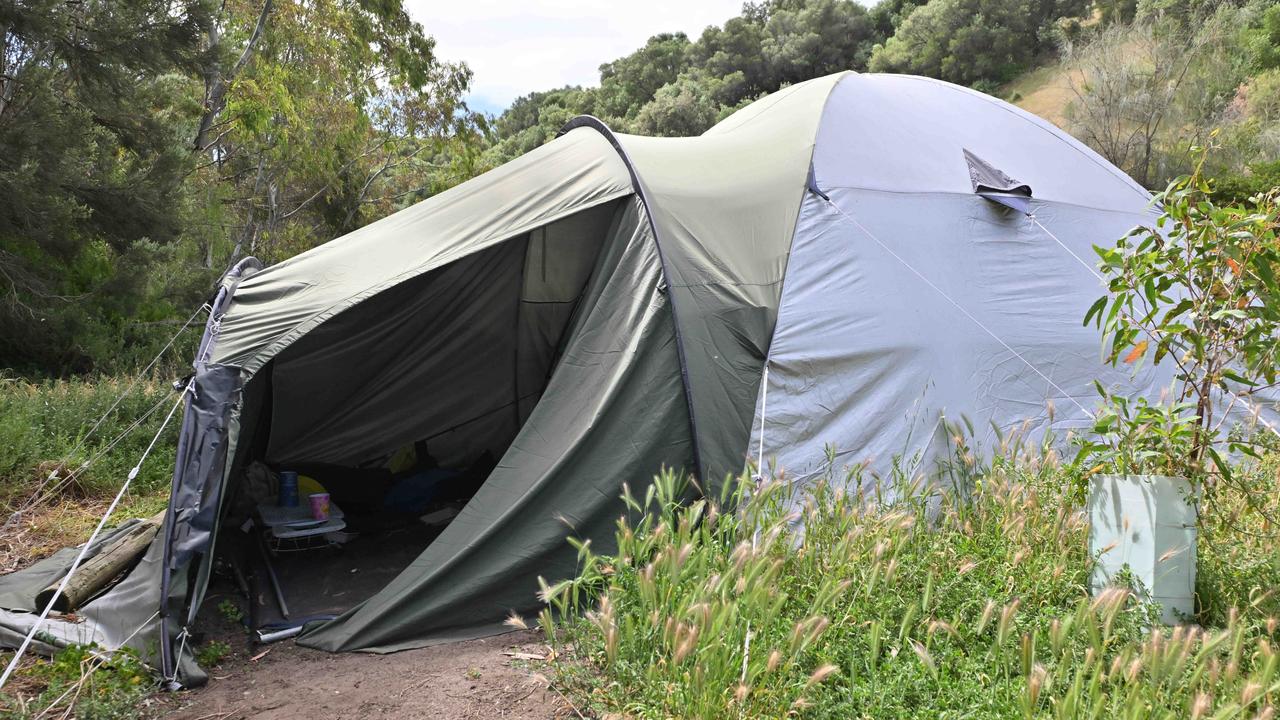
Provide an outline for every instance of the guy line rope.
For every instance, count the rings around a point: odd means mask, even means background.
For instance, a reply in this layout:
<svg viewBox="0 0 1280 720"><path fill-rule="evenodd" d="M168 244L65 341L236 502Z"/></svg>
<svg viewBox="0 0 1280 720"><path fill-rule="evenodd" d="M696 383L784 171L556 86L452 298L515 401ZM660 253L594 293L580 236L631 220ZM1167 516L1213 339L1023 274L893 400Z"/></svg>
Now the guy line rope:
<svg viewBox="0 0 1280 720"><path fill-rule="evenodd" d="M5 520L3 527L8 527L27 511L37 506L64 488L100 458L116 446L127 435L140 425L164 403L163 397L157 403L134 421L104 447L63 477L59 477L62 467L55 468L36 489L28 500ZM201 313L211 309L208 303L204 303L193 312L145 367L138 372L128 386L118 395L107 409L90 427L65 456L69 458L74 456L100 428L106 419L137 386L150 370L154 368L182 334L186 331Z"/></svg>
<svg viewBox="0 0 1280 720"><path fill-rule="evenodd" d="M894 251L854 217L848 214L829 198L825 198L829 206L842 218L856 227L885 251L915 275L1003 347L1040 377L1061 395L1065 397L1090 418L1095 418L1094 413L1087 409L1072 395L1068 393L1024 356L1020 353L922 273Z"/></svg>
<svg viewBox="0 0 1280 720"><path fill-rule="evenodd" d="M18 665L23 655L51 611L57 599L65 589L69 581L86 557L90 549L124 496L133 480L137 477L143 464L155 446L163 432L176 413L189 392L194 392L194 383L189 383L179 396L155 435L135 465L128 474L125 481L86 542L81 547L80 551L54 593L29 631L8 665L0 676L0 689L7 682Z"/></svg>

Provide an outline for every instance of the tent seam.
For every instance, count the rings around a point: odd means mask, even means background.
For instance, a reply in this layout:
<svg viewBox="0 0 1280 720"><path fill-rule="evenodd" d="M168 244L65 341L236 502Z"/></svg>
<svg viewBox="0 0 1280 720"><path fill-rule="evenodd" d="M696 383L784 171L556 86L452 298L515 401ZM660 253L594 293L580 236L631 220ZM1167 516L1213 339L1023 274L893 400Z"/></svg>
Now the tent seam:
<svg viewBox="0 0 1280 720"><path fill-rule="evenodd" d="M701 474L703 469L692 393L689 379L687 357L676 300L671 290L669 265L662 247L658 226L654 219L647 189L631 159L618 140L615 133L600 119L591 115L580 115L572 119L561 128L557 137L580 127L590 128L601 134L612 146L626 167L632 180L633 190L640 200L654 240L663 279L668 288L666 294L671 311L678 358L680 363L681 378L685 393L691 433L693 462L696 474Z"/></svg>

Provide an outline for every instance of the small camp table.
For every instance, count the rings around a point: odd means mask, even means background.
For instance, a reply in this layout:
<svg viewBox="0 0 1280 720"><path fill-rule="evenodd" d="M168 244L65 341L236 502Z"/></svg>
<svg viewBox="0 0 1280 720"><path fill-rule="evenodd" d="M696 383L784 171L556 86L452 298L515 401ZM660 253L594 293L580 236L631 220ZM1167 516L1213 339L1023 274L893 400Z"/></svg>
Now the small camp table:
<svg viewBox="0 0 1280 720"><path fill-rule="evenodd" d="M328 533L339 531L346 527L343 511L336 505L331 503L329 517L325 520L315 520L312 516L310 507L301 505L289 507L280 506L273 503L264 503L257 506L257 522L262 531L255 533L259 550L283 617L288 618L289 614L283 591L271 559L273 553L304 550L325 546L309 544L309 539L320 537Z"/></svg>
<svg viewBox="0 0 1280 720"><path fill-rule="evenodd" d="M330 503L330 514L327 520L314 520L309 506L297 506L287 507L264 503L257 507L258 515L262 526L276 542L271 550L278 551L310 549L297 541L306 539L345 529L344 512L335 504ZM277 541L294 541L291 543L282 543ZM284 547L292 543L295 547Z"/></svg>

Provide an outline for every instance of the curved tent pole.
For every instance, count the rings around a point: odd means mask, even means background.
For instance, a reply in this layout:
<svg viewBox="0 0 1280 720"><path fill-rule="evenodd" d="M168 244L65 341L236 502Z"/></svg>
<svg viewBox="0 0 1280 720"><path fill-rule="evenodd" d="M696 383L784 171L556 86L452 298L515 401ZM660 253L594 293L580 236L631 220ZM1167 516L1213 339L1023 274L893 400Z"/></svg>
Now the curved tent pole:
<svg viewBox="0 0 1280 720"><path fill-rule="evenodd" d="M169 625L169 598L172 571L171 564L176 515L173 490L181 479L180 475L185 464L185 440L194 430L194 417L190 411L193 393L185 393L183 422L177 442L178 453L176 458L170 498L162 525L163 559L161 565L161 583L159 604L161 672L168 689L177 689L177 663L180 658L175 658L170 644ZM186 383L195 383L197 377L207 364L215 346L221 319L230 305L234 292L240 281L263 267L259 260L251 256L240 260L224 275L214 298L210 303L205 329L193 361L194 374Z"/></svg>
<svg viewBox="0 0 1280 720"><path fill-rule="evenodd" d="M572 130L583 127L597 131L610 143L628 170L634 191L642 203L653 237L664 279L669 283L670 274L668 262L664 253L658 226L654 221L647 189L626 151L606 123L593 115L579 115L570 120L557 132L557 138ZM699 448L699 439L689 378L685 347L674 293L670 292L668 284L667 298L670 304L682 383L685 393L691 433L693 462L696 474L703 472Z"/></svg>

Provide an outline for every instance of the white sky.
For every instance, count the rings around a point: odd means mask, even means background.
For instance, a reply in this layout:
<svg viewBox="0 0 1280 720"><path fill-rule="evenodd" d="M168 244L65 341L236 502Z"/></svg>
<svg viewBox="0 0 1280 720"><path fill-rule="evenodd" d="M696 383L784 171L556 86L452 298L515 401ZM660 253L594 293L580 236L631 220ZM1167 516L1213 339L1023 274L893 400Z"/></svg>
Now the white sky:
<svg viewBox="0 0 1280 720"><path fill-rule="evenodd" d="M742 0L648 0L638 1L596 0L405 0L409 14L437 39L437 55L446 60L467 62L474 74L469 103L473 109L499 113L515 98L532 91L570 85L597 85L599 65L638 49L650 37L661 32L683 31L695 40L707 25L720 24L741 12Z"/></svg>

